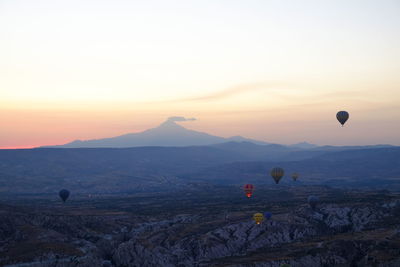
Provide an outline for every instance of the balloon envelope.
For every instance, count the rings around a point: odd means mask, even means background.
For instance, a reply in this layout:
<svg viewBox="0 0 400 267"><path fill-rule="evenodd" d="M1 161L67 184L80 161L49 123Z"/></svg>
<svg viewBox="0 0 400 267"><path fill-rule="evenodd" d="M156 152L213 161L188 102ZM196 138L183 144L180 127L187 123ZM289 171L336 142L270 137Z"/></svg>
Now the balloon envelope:
<svg viewBox="0 0 400 267"><path fill-rule="evenodd" d="M308 202L311 208L314 209L315 209L320 200L319 201L319 197L314 195L310 195L308 198Z"/></svg>
<svg viewBox="0 0 400 267"><path fill-rule="evenodd" d="M264 216L266 219L271 219L272 215L272 213L270 212L266 212L265 211Z"/></svg>
<svg viewBox="0 0 400 267"><path fill-rule="evenodd" d="M260 224L264 219L264 217L262 213L255 213L253 216L253 220L257 223L255 224Z"/></svg>
<svg viewBox="0 0 400 267"><path fill-rule="evenodd" d="M281 179L282 178L284 174L284 170L282 168L276 167L271 170L271 173L270 173L276 184L278 184Z"/></svg>
<svg viewBox="0 0 400 267"><path fill-rule="evenodd" d="M247 197L250 198L252 195L254 188L255 187L251 184L247 184L244 186L244 190Z"/></svg>
<svg viewBox="0 0 400 267"><path fill-rule="evenodd" d="M295 181L298 179L299 175L298 173L293 173L292 175L292 179Z"/></svg>
<svg viewBox="0 0 400 267"><path fill-rule="evenodd" d="M342 127L348 119L349 117L349 113L345 111L340 111L338 112L337 112L336 116L337 120L341 123Z"/></svg>
<svg viewBox="0 0 400 267"><path fill-rule="evenodd" d="M71 193L67 190L65 189L61 189L63 190L60 190L59 195L60 197L63 201L64 202L67 200L70 194Z"/></svg>

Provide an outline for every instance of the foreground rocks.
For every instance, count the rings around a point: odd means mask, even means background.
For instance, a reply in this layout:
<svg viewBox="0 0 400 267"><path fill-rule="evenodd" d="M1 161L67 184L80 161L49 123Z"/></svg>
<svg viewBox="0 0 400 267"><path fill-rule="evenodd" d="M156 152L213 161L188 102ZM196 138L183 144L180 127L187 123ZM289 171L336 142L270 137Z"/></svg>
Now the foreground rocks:
<svg viewBox="0 0 400 267"><path fill-rule="evenodd" d="M285 213L277 214L269 221L256 225L249 219L228 220L204 215L181 215L165 219L140 220L132 215L126 214L103 216L67 215L57 216L46 213L33 213L19 212L12 209L3 209L0 218L0 266L52 266L56 267L67 266L182 266L279 266L284 263L294 266L400 266L400 201L393 200L385 203L353 204L329 204L321 205L314 211L304 205Z"/></svg>

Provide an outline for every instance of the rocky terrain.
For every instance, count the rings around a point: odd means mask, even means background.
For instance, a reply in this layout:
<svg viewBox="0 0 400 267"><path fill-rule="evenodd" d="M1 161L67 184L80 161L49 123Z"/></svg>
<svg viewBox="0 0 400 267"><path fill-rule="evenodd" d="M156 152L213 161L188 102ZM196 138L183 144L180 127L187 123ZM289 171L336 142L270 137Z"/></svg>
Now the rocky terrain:
<svg viewBox="0 0 400 267"><path fill-rule="evenodd" d="M244 204L238 203L228 208L222 201L210 206L207 201L194 200L199 205L187 204L177 196L175 205L182 205L179 210L169 210L168 201L161 196L148 205L151 212L133 207L131 210L126 208L132 200L127 199L124 208L105 207L108 202L120 202L124 200L105 199L82 206L80 201L64 205L52 203L46 206L41 201L33 200L28 204L13 203L0 205L0 266L122 266L279 266L285 263L295 266L400 266L400 196L392 193L359 193L343 192L343 196L328 200L327 196L335 195L329 189L321 190L323 200L314 211L304 201L298 203L304 196L295 194L286 201L268 202L268 209L273 212L273 217L257 226L251 219L252 213L266 209L265 199Z"/></svg>

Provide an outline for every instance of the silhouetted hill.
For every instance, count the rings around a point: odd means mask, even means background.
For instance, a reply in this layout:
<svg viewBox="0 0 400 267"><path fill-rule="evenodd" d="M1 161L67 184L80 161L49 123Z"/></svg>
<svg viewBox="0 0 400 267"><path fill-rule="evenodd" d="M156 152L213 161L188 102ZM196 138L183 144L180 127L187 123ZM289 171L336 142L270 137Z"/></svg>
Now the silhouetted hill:
<svg viewBox="0 0 400 267"><path fill-rule="evenodd" d="M290 145L290 147L294 148L309 149L315 148L318 147L317 145L308 143L309 142L300 142L302 143L298 143Z"/></svg>
<svg viewBox="0 0 400 267"><path fill-rule="evenodd" d="M318 152L310 151L306 151L301 149L293 148L287 146L275 144L263 145L258 145L252 142L227 142L225 143L217 144L213 145L213 147L236 154L240 154L242 157L242 159L251 160L256 160L273 161L280 160L284 161L293 160L300 158L306 158L311 157L315 154L318 154Z"/></svg>

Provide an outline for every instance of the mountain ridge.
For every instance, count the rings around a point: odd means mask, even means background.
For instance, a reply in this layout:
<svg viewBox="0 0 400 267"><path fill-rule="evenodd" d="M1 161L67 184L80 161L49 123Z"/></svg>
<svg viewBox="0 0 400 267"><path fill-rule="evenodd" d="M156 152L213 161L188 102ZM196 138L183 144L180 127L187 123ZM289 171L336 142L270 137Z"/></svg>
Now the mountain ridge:
<svg viewBox="0 0 400 267"><path fill-rule="evenodd" d="M242 142L249 142L260 145L269 145L272 143L247 138L240 136L234 136L227 138L213 135L203 132L187 129L175 122L190 121L196 120L193 118L188 119L183 117L170 117L158 126L136 133L130 133L108 138L84 140L76 140L62 145L48 146L44 146L41 148L122 148L148 146L177 146L181 147L185 146L212 145L231 141Z"/></svg>

